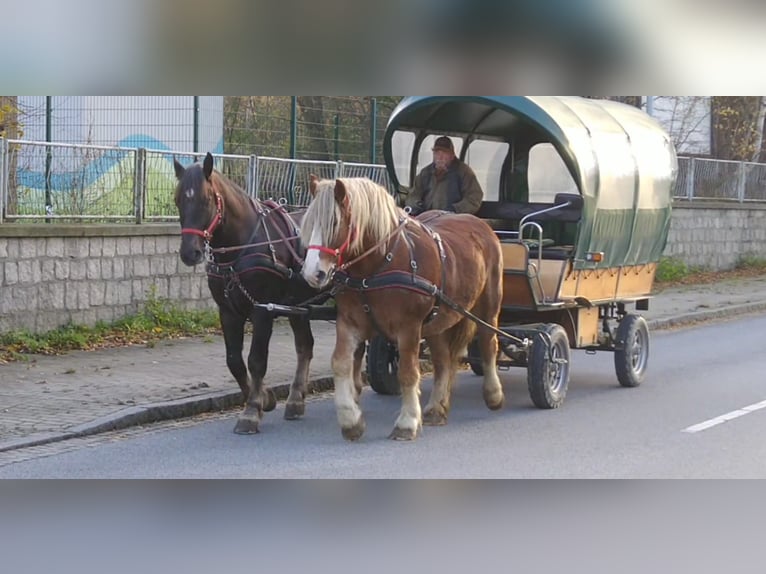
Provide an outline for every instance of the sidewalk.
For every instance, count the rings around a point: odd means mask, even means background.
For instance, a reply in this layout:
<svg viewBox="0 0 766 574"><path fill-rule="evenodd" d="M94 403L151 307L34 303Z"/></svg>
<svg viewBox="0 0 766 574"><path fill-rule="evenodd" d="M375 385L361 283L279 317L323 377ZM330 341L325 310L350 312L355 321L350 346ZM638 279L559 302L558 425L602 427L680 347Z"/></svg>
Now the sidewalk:
<svg viewBox="0 0 766 574"><path fill-rule="evenodd" d="M197 339L162 343L153 348L135 347L88 352L76 352L60 357L39 357L30 361L0 366L0 452L159 421L229 408L241 403L241 394L226 367L223 340L216 337L209 343ZM766 276L728 281L709 285L667 289L651 300L650 311L643 313L653 330L680 327L702 321L766 311ZM276 389L279 399L284 399L294 374L295 357L291 333L286 326L275 330L271 348L267 383ZM314 391L331 389L330 359L334 346L334 325L315 321L312 325L316 341L311 376Z"/></svg>

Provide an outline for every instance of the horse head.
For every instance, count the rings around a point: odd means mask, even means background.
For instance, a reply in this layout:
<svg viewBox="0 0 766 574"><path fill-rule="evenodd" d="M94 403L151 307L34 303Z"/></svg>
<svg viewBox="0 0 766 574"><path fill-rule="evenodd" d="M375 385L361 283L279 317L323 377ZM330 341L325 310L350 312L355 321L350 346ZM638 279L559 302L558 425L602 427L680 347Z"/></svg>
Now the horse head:
<svg viewBox="0 0 766 574"><path fill-rule="evenodd" d="M197 163L185 168L178 161L174 160L175 173L178 181L175 196L175 202L179 212L182 234L180 257L185 265L194 266L203 262L206 244L210 244L223 220L223 196L213 187L213 157L209 152L201 165Z"/></svg>
<svg viewBox="0 0 766 574"><path fill-rule="evenodd" d="M321 180L311 175L310 189L313 200L302 222L301 238L307 250L303 273L304 279L314 288L323 289L330 283L336 270L349 265L349 261L365 251L367 247L384 239L398 226L401 213L387 190L368 179L351 179Z"/></svg>

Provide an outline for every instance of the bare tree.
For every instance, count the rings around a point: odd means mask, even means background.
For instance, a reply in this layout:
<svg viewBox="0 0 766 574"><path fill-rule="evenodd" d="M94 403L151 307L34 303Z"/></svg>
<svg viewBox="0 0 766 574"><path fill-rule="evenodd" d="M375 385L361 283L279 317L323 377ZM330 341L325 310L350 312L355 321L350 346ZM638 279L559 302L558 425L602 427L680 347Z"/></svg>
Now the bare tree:
<svg viewBox="0 0 766 574"><path fill-rule="evenodd" d="M712 96L713 137L713 156L719 159L742 161L752 161L758 157L761 152L764 122L764 100L762 96Z"/></svg>

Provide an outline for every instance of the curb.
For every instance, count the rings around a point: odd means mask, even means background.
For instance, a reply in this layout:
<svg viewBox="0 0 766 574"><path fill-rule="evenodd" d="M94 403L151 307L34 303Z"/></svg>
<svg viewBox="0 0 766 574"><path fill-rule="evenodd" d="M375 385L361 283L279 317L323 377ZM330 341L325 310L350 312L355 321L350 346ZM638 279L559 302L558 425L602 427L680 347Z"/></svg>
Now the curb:
<svg viewBox="0 0 766 574"><path fill-rule="evenodd" d="M745 304L734 305L690 313L658 319L648 321L649 329L658 331L690 326L698 323L733 318L743 315L760 313L766 311L766 301L761 301Z"/></svg>
<svg viewBox="0 0 766 574"><path fill-rule="evenodd" d="M47 445L76 438L82 438L119 430L171 420L186 418L206 413L231 409L242 405L242 394L238 391L213 393L143 406L131 407L72 428L63 433L46 433L0 442L0 453ZM747 304L735 305L648 321L648 326L653 332L689 326L699 323L732 318L743 315L766 312L766 300ZM331 376L309 381L308 395L332 390L334 386ZM279 401L284 401L289 394L290 384L281 384L272 387Z"/></svg>
<svg viewBox="0 0 766 574"><path fill-rule="evenodd" d="M46 433L0 442L0 454L27 448L42 446L77 438L82 438L119 430L171 420L186 418L206 413L226 410L242 406L243 402L241 391L226 391L141 406L130 407L59 433ZM334 388L333 380L330 376L309 381L308 386L308 395L325 392ZM275 393L278 401L286 401L290 391L291 384L281 384L271 387Z"/></svg>

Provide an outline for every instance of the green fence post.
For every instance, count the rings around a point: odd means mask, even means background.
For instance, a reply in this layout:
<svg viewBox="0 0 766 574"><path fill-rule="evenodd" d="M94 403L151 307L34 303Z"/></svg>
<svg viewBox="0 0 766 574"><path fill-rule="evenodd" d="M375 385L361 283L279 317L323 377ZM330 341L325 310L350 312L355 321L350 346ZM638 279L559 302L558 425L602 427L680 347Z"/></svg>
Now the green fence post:
<svg viewBox="0 0 766 574"><path fill-rule="evenodd" d="M46 214L52 212L51 170L52 168L52 150L50 145L52 141L52 96L46 96L45 124L46 140L45 180L45 208ZM45 223L51 223L52 221L48 216Z"/></svg>
<svg viewBox="0 0 766 574"><path fill-rule="evenodd" d="M200 96L193 96L193 149L194 153L199 153L199 127L200 105Z"/></svg>
<svg viewBox="0 0 766 574"><path fill-rule="evenodd" d="M376 98L371 98L371 112L370 135L370 163L374 165L377 163L377 116L378 110Z"/></svg>
<svg viewBox="0 0 766 574"><path fill-rule="evenodd" d="M335 160L338 161L340 160L340 115L336 113L334 120L334 150Z"/></svg>
<svg viewBox="0 0 766 574"><path fill-rule="evenodd" d="M297 137L298 133L297 126L297 96L291 96L291 121L290 154L290 159L296 159L297 155Z"/></svg>

